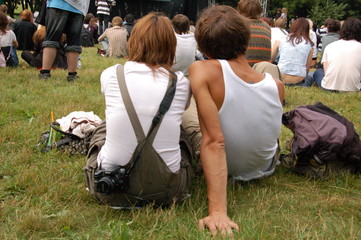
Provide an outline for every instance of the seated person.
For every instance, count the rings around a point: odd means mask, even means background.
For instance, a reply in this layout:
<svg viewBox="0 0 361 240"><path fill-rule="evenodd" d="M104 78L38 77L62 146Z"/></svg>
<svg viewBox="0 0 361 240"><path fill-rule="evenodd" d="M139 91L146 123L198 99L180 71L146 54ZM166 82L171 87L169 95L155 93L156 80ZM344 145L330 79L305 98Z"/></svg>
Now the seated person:
<svg viewBox="0 0 361 240"><path fill-rule="evenodd" d="M88 13L85 17L84 20L83 27L90 30L89 31L92 33L94 43L97 44L98 44L98 36L99 38L98 31L98 27L96 23L96 19L94 15L92 13Z"/></svg>
<svg viewBox="0 0 361 240"><path fill-rule="evenodd" d="M280 56L278 66L283 76L283 80L286 85L293 86L306 86L306 82L305 79L309 71L311 65L313 52L312 48L313 44L309 34L309 22L304 18L298 18L291 26L290 33L280 40L276 40L273 47L272 52L272 61L274 61L278 53Z"/></svg>
<svg viewBox="0 0 361 240"><path fill-rule="evenodd" d="M0 45L1 51L2 51L6 62L6 66L12 67L16 67L18 65L17 64L11 56L11 50L12 48L16 48L18 46L18 42L17 41L16 36L12 30L8 30L7 27L8 23L8 19L6 15L1 10L0 13Z"/></svg>
<svg viewBox="0 0 361 240"><path fill-rule="evenodd" d="M18 50L33 50L33 44L32 37L35 32L37 29L36 25L33 22L33 15L31 11L27 9L23 10L21 16L21 21L15 23L14 26L14 32L16 36L19 43Z"/></svg>
<svg viewBox="0 0 361 240"><path fill-rule="evenodd" d="M188 79L180 72L174 73L177 77L175 96L169 109L166 113L155 136L152 146L161 158L160 162L150 158L151 163L146 162L146 168L143 163L138 161L135 166L137 173L141 174L141 178L129 183L129 191L134 194L114 192L104 196L94 186L94 174L99 170L112 171L120 166L127 167L138 144L138 132L136 136L133 126L138 121L130 120L123 98L127 96L120 93L121 89L118 83L117 68L123 67L118 64L105 70L101 76L101 90L105 97L106 109L106 132L104 123L96 131L93 136L88 156L87 171L88 189L102 203L117 207L139 206L143 202L150 202L155 201L156 205L167 205L173 203L173 198L178 202L182 201L188 194L189 180L189 162L184 145L180 145L180 127L183 113L188 105L190 97L190 88ZM140 127L146 135L151 126L152 121L158 110L172 75L170 71L174 61L176 45L176 39L169 18L158 13L150 13L136 23L129 41L129 60L124 64L124 75L127 88L136 113L139 119ZM138 192L161 191L165 185L167 192L166 196L160 197L156 194L150 195L145 199ZM160 186L151 183L159 180L164 180ZM144 168L138 169L140 163ZM144 183L140 189L139 183ZM136 185L136 189L131 188Z"/></svg>
<svg viewBox="0 0 361 240"><path fill-rule="evenodd" d="M210 60L195 61L189 68L189 73L192 91L197 105L200 127L197 124L197 112L192 106L185 113L182 125L190 136L193 145L200 142L200 157L207 184L207 192L209 203L209 216L204 218L199 221L200 228L208 227L213 235L219 231L224 234L230 234L233 228L238 229L237 225L227 217L227 181L229 176L236 180L251 180L271 175L275 170L275 164L278 159L278 138L281 130L282 104L284 97L284 90L282 82L268 74L258 73L249 66L245 54L250 37L250 30L247 24L247 20L229 6L211 6L202 13L196 27L195 35L199 48ZM194 146L196 151L199 146Z"/></svg>
<svg viewBox="0 0 361 240"><path fill-rule="evenodd" d="M125 21L124 25L123 25L126 30L127 30L128 34L128 38L130 37L132 29L133 29L135 24L135 20L134 15L130 14L127 14L125 17Z"/></svg>
<svg viewBox="0 0 361 240"><path fill-rule="evenodd" d="M173 70L183 72L183 74L188 75L188 69L191 64L197 59L202 59L202 54L196 49L197 45L196 41L194 37L194 33L189 31L190 25L188 17L182 14L178 14L172 18L172 24L174 29L177 40L177 46L176 51L175 62L173 66Z"/></svg>
<svg viewBox="0 0 361 240"><path fill-rule="evenodd" d="M338 20L327 18L324 25L327 27L327 34L324 36L323 36L321 40L322 46L320 59L322 60L322 57L326 46L335 41L339 40L339 38L340 38L338 33L340 29L340 23Z"/></svg>
<svg viewBox="0 0 361 240"><path fill-rule="evenodd" d="M118 17L114 17L112 21L112 27L105 30L104 32L98 39L99 42L107 38L107 45L109 46L103 46L106 53L105 56L111 57L120 58L128 56L128 43L127 41L128 33L126 29L122 27L123 23L123 22L122 18Z"/></svg>
<svg viewBox="0 0 361 240"><path fill-rule="evenodd" d="M46 27L41 25L40 25L37 31L34 33L33 38L34 46L34 50L33 52L27 51L23 51L21 55L21 56L30 66L35 67L39 69L41 69L42 65L43 49L42 44L45 38L46 32ZM61 42L61 47L57 49L56 55L52 68L59 68L66 69L67 67L67 59L64 47L66 37L63 35Z"/></svg>
<svg viewBox="0 0 361 240"><path fill-rule="evenodd" d="M270 62L271 58L271 30L270 26L266 23L260 20L260 17L263 11L262 7L259 0L240 0L238 4L238 10L240 14L249 19L249 23L250 27L251 35L250 41L247 49L246 56L248 63L252 66L256 63L264 61ZM233 41L230 38L229 41Z"/></svg>
<svg viewBox="0 0 361 240"><path fill-rule="evenodd" d="M330 43L325 49L323 57L321 61L323 65L323 69L321 68L317 69L313 76L315 82L324 89L334 91L360 91L361 87L361 22L359 19L350 17L346 20L341 29L340 34L340 40Z"/></svg>

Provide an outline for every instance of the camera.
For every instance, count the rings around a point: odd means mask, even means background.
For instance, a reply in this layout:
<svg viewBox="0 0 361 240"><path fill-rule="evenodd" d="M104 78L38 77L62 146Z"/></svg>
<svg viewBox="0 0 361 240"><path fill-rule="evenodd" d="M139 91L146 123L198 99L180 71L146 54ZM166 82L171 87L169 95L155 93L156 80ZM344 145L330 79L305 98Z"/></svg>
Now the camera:
<svg viewBox="0 0 361 240"><path fill-rule="evenodd" d="M126 192L129 188L129 177L127 173L126 174L126 169L122 167L120 167L112 171L102 170L95 172L94 177L94 183L95 191L105 195L108 195L112 193L122 193Z"/></svg>

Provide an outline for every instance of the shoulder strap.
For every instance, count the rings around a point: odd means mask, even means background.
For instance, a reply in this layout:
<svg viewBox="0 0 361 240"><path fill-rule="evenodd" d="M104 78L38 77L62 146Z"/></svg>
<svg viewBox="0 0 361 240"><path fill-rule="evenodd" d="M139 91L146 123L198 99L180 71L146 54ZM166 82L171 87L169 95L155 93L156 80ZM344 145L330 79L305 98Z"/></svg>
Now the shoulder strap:
<svg viewBox="0 0 361 240"><path fill-rule="evenodd" d="M135 110L129 94L125 80L124 73L124 66L122 65L118 65L117 70L117 78L122 98L129 117L135 133L137 139L138 145L145 137L145 135Z"/></svg>

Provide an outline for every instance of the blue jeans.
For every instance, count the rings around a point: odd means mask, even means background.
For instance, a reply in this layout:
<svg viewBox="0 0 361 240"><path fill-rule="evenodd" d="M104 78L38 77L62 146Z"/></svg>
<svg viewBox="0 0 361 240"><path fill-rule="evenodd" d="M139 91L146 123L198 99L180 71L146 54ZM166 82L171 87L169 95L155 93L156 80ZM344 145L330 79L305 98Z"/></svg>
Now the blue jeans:
<svg viewBox="0 0 361 240"><path fill-rule="evenodd" d="M46 36L42 46L45 47L60 48L60 43L63 33L65 33L67 38L67 45L65 49L66 52L75 52L82 53L81 42L80 38L83 24L83 15L55 8L47 8L46 21L45 19L47 29L46 30Z"/></svg>
<svg viewBox="0 0 361 240"><path fill-rule="evenodd" d="M322 68L318 68L315 72L313 76L314 81L317 83L318 87L322 88L321 84L322 80L323 79L325 74L324 73L324 69Z"/></svg>

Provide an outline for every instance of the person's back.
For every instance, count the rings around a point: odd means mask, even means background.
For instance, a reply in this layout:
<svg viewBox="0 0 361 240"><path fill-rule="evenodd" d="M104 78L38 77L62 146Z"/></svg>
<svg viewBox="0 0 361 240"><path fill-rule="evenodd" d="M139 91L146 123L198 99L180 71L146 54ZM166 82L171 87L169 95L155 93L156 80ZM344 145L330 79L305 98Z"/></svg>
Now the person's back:
<svg viewBox="0 0 361 240"><path fill-rule="evenodd" d="M129 42L129 59L124 66L124 74L118 72L123 66L116 65L106 69L101 76L101 90L105 97L106 109L106 133L101 131L95 133L91 143L91 153L93 140L99 138L105 144L100 148L96 146L95 154L89 157L87 167L101 171L112 171L120 166L130 171L129 179L135 181L129 183L129 190L122 192L113 190L106 195L101 194L102 189L95 187L95 171L88 178L92 183L88 184L89 188L98 200L111 206L128 207L155 201L159 205L183 201L188 192L189 182L189 160L184 153L185 149L180 144L180 127L182 115L186 108L190 97L189 80L180 72L173 74L170 70L174 60L176 44L176 40L169 19L157 13L150 13L141 19L135 26ZM131 108L126 96L128 92L141 128L146 136L158 111L170 83L175 83L175 93L168 110L161 118L159 128L154 128L155 133L154 142L151 135L146 138L141 136L136 128L137 124L136 117L127 111ZM135 164L135 168L131 169L127 164L134 160L134 154L138 152L137 145L148 141L154 151L143 151L141 156ZM159 158L146 159L147 154L155 153ZM125 87L120 87L122 76L124 76ZM168 180L158 185L153 185L164 178ZM161 48L164 44L168 48Z"/></svg>
<svg viewBox="0 0 361 240"><path fill-rule="evenodd" d="M102 41L106 37L110 45L106 51L106 56L113 57L126 57L128 54L128 45L127 41L128 33L126 29L122 27L122 24L123 20L119 17L114 17L112 21L112 23L113 27L111 28L106 29L104 33L98 38L98 41Z"/></svg>
<svg viewBox="0 0 361 240"><path fill-rule="evenodd" d="M278 80L272 78L269 74L265 75L257 72L250 67L245 56L246 51L251 34L246 19L229 6L212 6L203 12L197 24L195 35L199 48L210 60L194 62L189 69L192 91L196 101L202 136L200 149L201 161L207 184L207 193L209 201L209 215L198 222L200 227L207 226L213 235L219 231L231 234L232 228L238 229L237 225L227 217L227 180L229 176L242 180L249 180L269 175L273 172L277 158L277 138L279 134L281 123L283 94L283 84ZM183 120L183 126L192 131L200 130L187 128L187 122ZM190 122L197 120L197 114L194 114Z"/></svg>
<svg viewBox="0 0 361 240"><path fill-rule="evenodd" d="M246 58L251 67L256 63L264 61L270 62L271 58L271 29L269 25L259 19L261 15L263 10L261 5L258 0L241 0L238 4L238 10L240 14L249 19L249 25L251 33L251 37L248 46L246 54Z"/></svg>
<svg viewBox="0 0 361 240"><path fill-rule="evenodd" d="M190 26L188 17L181 14L177 14L172 20L172 25L175 30L175 34L177 39L177 44L175 60L173 67L174 70L183 72L186 75L188 75L188 69L191 64L195 61L197 52L196 48L197 44L193 34L195 33L189 32L189 26Z"/></svg>
<svg viewBox="0 0 361 240"><path fill-rule="evenodd" d="M126 30L127 30L128 34L128 38L130 37L132 29L134 28L135 22L134 22L135 20L133 15L131 14L127 14L125 18L126 22L124 25L123 25Z"/></svg>
<svg viewBox="0 0 361 240"><path fill-rule="evenodd" d="M325 25L327 28L327 34L324 36L323 36L321 40L322 44L321 54L320 58L322 61L323 54L326 47L331 43L336 41L340 39L338 32L340 29L340 23L338 20L330 19L326 19L325 24Z"/></svg>
<svg viewBox="0 0 361 240"><path fill-rule="evenodd" d="M225 149L227 156L228 174L238 180L249 180L270 175L276 170L272 165L274 156L278 147L277 140L280 133L281 125L282 105L280 101L277 86L274 79L268 74L265 75L264 79L256 83L248 83L238 77L234 72L229 64L227 60L220 60L222 67L223 77L225 88L225 93L223 103L219 112L219 116L225 141ZM252 101L247 100L252 99Z"/></svg>
<svg viewBox="0 0 361 240"><path fill-rule="evenodd" d="M33 34L34 34L37 29L36 25L31 21L33 20L32 13L28 10L24 10L22 14L22 19L21 21L14 24L14 32L16 35L17 39L19 43L18 49L21 50L33 50L33 46L34 46L32 39Z"/></svg>
<svg viewBox="0 0 361 240"><path fill-rule="evenodd" d="M345 22L340 32L340 36L341 40L336 41L328 45L325 50L322 60L324 67L325 76L322 80L321 86L326 89L340 91L360 91L361 87L361 36L361 20L354 18L348 18Z"/></svg>

